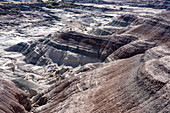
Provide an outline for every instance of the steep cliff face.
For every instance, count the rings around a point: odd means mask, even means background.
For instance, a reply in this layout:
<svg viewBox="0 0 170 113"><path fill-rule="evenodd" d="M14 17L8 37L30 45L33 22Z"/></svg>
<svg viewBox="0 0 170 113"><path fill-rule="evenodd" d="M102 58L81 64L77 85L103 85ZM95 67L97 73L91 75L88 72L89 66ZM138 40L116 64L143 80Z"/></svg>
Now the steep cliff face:
<svg viewBox="0 0 170 113"><path fill-rule="evenodd" d="M137 39L136 37L131 36L127 35L121 36L98 37L97 36L87 35L75 32L66 32L68 33L55 34L49 38L45 39L41 39L37 41L29 43L20 43L11 47L6 49L8 51L22 52L26 57L25 60L28 63L30 63L38 65L46 65L50 63L57 63L58 65L62 65L71 66L75 67L79 65L84 65L88 63L101 62L105 60L107 56L111 54L113 52L120 47L129 43Z"/></svg>
<svg viewBox="0 0 170 113"><path fill-rule="evenodd" d="M31 103L28 97L25 93L25 92L16 87L15 84L9 81L4 80L0 79L0 112L3 113L27 113L26 109L27 110L31 110Z"/></svg>
<svg viewBox="0 0 170 113"><path fill-rule="evenodd" d="M140 40L135 41L131 43L125 45L121 47L115 51L108 57L107 56L106 62L112 60L127 58L131 57L135 55L143 53L147 50L154 47L166 42L169 42L170 32L170 27L168 23L163 23L159 21L161 20L154 21L156 20L146 20L146 21L142 23L142 24L135 28L127 32L129 34L133 36L140 37ZM136 23L135 19L133 22L133 23L135 22Z"/></svg>

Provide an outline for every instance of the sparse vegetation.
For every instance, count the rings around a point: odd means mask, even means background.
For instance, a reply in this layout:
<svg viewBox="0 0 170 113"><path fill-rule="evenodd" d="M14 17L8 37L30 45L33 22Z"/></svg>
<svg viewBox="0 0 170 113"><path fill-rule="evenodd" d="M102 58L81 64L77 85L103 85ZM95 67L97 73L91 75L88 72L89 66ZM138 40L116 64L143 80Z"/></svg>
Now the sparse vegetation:
<svg viewBox="0 0 170 113"><path fill-rule="evenodd" d="M48 8L74 8L76 6L74 4L60 3L55 2L51 2L45 6Z"/></svg>
<svg viewBox="0 0 170 113"><path fill-rule="evenodd" d="M8 11L12 8L8 6L5 6L1 8L4 9L2 10Z"/></svg>
<svg viewBox="0 0 170 113"><path fill-rule="evenodd" d="M43 0L37 0L37 2L43 2Z"/></svg>
<svg viewBox="0 0 170 113"><path fill-rule="evenodd" d="M121 12L123 9L123 7L120 7Z"/></svg>
<svg viewBox="0 0 170 113"><path fill-rule="evenodd" d="M16 11L20 11L20 8L16 7L18 8L13 8L10 10Z"/></svg>

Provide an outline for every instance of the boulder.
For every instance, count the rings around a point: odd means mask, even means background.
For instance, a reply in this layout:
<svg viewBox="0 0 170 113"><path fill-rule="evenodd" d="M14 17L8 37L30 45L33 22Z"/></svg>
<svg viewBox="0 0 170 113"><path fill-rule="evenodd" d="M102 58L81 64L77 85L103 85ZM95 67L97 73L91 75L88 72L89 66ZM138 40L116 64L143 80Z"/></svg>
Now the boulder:
<svg viewBox="0 0 170 113"><path fill-rule="evenodd" d="M39 87L38 86L38 85L30 81L29 81L22 79L15 79L11 81L14 82L18 88L19 88L26 92L27 94L30 98L36 95Z"/></svg>

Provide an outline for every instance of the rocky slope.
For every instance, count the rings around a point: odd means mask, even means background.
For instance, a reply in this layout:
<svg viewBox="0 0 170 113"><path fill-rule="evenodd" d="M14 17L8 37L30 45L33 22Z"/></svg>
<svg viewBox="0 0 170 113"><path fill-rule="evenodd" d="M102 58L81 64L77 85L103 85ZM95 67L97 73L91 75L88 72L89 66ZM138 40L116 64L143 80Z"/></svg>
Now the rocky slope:
<svg viewBox="0 0 170 113"><path fill-rule="evenodd" d="M47 90L44 91L40 97L39 100L46 98L47 101L39 107L35 109L35 112L40 112L44 113L48 112L50 113L57 112L55 113L62 112L67 112L72 113L77 112L81 113L88 112L88 113L95 112L93 113L100 112L113 112L111 113L127 112L131 113L132 112L136 113L137 112L142 113L146 112L160 113L169 111L169 105L170 100L169 93L169 63L170 59L169 55L170 53L166 51L169 49L168 43L167 45L156 47L151 50L146 51L146 53L134 56L130 58L108 63L101 67L92 71L78 75L68 80L68 79L61 82L58 82ZM155 58L146 58L153 54L161 54L161 56L155 56ZM159 49L161 51L156 51Z"/></svg>
<svg viewBox="0 0 170 113"><path fill-rule="evenodd" d="M107 59L107 63L91 71L86 72L75 76L70 79L66 79L61 82L58 82L46 90L45 90L33 99L38 106L41 106L37 108L36 107L34 112L41 112L45 113L47 112L51 113L56 112L67 112L71 113L78 112L82 113L87 112L127 112L137 112L141 113L146 112L160 113L169 111L169 105L170 100L169 93L170 59L170 44L169 23L161 25L161 22L154 22L151 20L143 23L143 24L126 33L140 37L140 39L121 46L110 55ZM43 103L38 102L44 100L44 98L47 100ZM157 29L162 29L158 32Z"/></svg>
<svg viewBox="0 0 170 113"><path fill-rule="evenodd" d="M81 113L88 112L101 113L105 112L112 113L129 112L146 113L150 112L157 113L169 112L170 102L170 30L170 11L163 9L157 9L138 7L100 4L80 4L73 8L48 9L45 4L33 3L28 4L20 3L18 4L0 4L0 57L0 85L2 94L0 104L0 111L5 112L22 113L26 112L35 113ZM4 104L14 100L14 104ZM2 97L7 98L5 101ZM16 9L18 5L20 9ZM12 81L12 83L6 80Z"/></svg>
<svg viewBox="0 0 170 113"><path fill-rule="evenodd" d="M170 1L168 0L61 0L62 2L69 3L89 3L104 4L117 4L134 6L143 7L157 8L160 9L158 8L164 9L168 9L169 11L170 7Z"/></svg>
<svg viewBox="0 0 170 113"><path fill-rule="evenodd" d="M137 39L136 37L128 36L129 35L121 36L120 36L98 37L90 35L85 35L80 33L72 32L66 32L68 33L54 34L54 36L50 36L50 38L46 38L45 40L41 40L41 39L35 42L29 43L31 44L24 43L20 43L9 48L8 48L4 50L16 52L22 52L25 56L26 54L25 61L28 63L30 63L38 65L46 65L52 63L56 63L59 65L64 65L69 66L76 67L79 65L84 65L88 63L101 62L105 60L108 55L109 55L113 52L120 47L129 43Z"/></svg>
<svg viewBox="0 0 170 113"><path fill-rule="evenodd" d="M25 93L25 92L20 89L17 88L13 82L12 84L12 82L1 79L0 80L0 95L1 93L0 100L0 112L3 113L24 113L28 112L25 110L31 110L31 103L28 97Z"/></svg>

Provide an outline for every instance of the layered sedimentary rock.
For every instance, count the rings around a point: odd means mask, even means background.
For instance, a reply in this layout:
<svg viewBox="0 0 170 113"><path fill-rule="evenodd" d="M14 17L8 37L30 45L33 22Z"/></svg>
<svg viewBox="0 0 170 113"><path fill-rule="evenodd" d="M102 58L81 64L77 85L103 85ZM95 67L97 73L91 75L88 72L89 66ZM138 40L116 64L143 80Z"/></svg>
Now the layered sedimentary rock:
<svg viewBox="0 0 170 113"><path fill-rule="evenodd" d="M104 4L115 4L128 5L142 7L158 8L167 9L169 10L170 9L169 4L170 4L169 0L61 0L62 2L69 3L89 3Z"/></svg>
<svg viewBox="0 0 170 113"><path fill-rule="evenodd" d="M20 43L11 47L6 49L8 51L22 52L26 57L25 60L28 64L29 63L40 65L46 65L50 63L58 63L56 64L61 65L63 64L67 66L71 66L75 67L79 65L84 65L88 63L99 62L101 62L105 60L107 56L111 54L113 52L120 47L129 43L137 39L138 38L129 35L102 37L98 37L90 35L87 35L75 32L66 32L68 33L53 34L53 36L48 36L52 38L42 39L41 39L37 41L29 43Z"/></svg>
<svg viewBox="0 0 170 113"><path fill-rule="evenodd" d="M159 21L149 20L145 20L142 24L126 33L139 38L129 43L122 45L112 52L112 54L107 57L105 61L108 62L91 71L79 74L72 78L66 79L61 82L57 82L52 86L36 96L35 97L33 102L40 107L35 107L34 112L50 113L57 112L67 112L71 113L78 112L82 113L87 112L91 113L92 112L111 112L115 113L122 112L135 112L133 113L140 112L138 113L151 112L155 113L162 112L169 112L170 100L170 94L169 90L170 80L169 78L170 74L170 44L169 23L167 22L163 23Z"/></svg>
<svg viewBox="0 0 170 113"><path fill-rule="evenodd" d="M141 21L141 24L137 27L128 31L127 33L133 36L140 37L139 40L133 42L125 45L121 47L115 51L108 57L107 57L106 61L114 60L119 59L128 58L138 54L144 53L147 50L154 47L169 41L170 33L170 27L168 22L162 23L161 20L154 19L152 20L147 20ZM123 19L127 21L131 21L131 22L136 24L136 21L139 24L136 20L138 19L132 19L130 15L128 16L122 16L121 19Z"/></svg>
<svg viewBox="0 0 170 113"><path fill-rule="evenodd" d="M16 87L15 84L9 81L4 80L0 79L0 112L3 113L27 113L26 109L27 110L31 110L31 103L28 97L25 93L25 92Z"/></svg>
<svg viewBox="0 0 170 113"><path fill-rule="evenodd" d="M115 112L113 113L122 112L130 112L128 113L135 112L133 113L140 112L140 113L147 112L155 112L153 113L162 112L169 112L169 105L170 99L169 92L170 88L169 77L170 65L169 67L170 56L169 58L170 50L168 43L167 45L159 46L145 52L145 54L140 54L130 58L116 61L107 63L106 65L87 73L84 73L70 79L67 79L61 82L58 82L50 88L44 91L42 95L39 98L39 100L46 98L46 102L34 111L38 113L40 112L44 113L49 112L49 113L58 112L67 112L71 113L78 112L82 113L87 112ZM154 54L154 58L149 56L152 56Z"/></svg>
<svg viewBox="0 0 170 113"><path fill-rule="evenodd" d="M0 13L0 28L1 32L0 37L2 40L0 43L2 53L0 53L0 77L11 80L19 88L25 91L24 95L28 94L32 101L31 106L32 106L31 113L56 113L60 112L69 113L96 113L105 112L112 113L123 112L146 113L151 112L156 113L169 112L170 102L170 78L170 28L170 13L163 9L152 9L135 7L97 4L80 5L75 8L53 9L49 9L42 6L35 11L32 11L36 4L30 4L25 9L25 4L20 4L21 11L15 11L18 13L11 13L14 9L6 10L2 7L2 16ZM15 109L11 112L25 112L30 109L29 99L25 96L21 99L25 102L20 102L18 95L24 92L17 89L14 84L3 82L6 88L2 87L2 97L0 103L3 107L0 110L11 110L11 106ZM10 104L8 99L13 99L15 103ZM37 40L26 42L27 38ZM14 45L9 47L11 41ZM16 40L21 43L16 44ZM4 96L7 100L2 100ZM23 11L28 8L30 10ZM13 106L17 106L16 110ZM70 29L67 32L66 28ZM22 43L21 39L25 40ZM3 104L7 101L8 104Z"/></svg>

